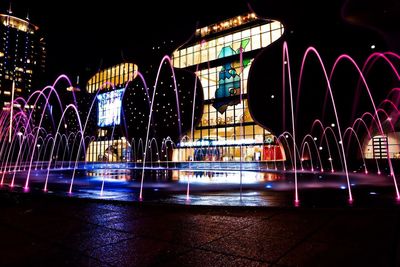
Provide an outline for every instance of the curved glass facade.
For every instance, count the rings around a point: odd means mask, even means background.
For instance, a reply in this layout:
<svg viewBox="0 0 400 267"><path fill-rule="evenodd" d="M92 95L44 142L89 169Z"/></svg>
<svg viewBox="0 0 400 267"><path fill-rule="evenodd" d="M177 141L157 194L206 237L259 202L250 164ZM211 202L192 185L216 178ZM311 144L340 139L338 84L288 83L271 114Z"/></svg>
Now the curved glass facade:
<svg viewBox="0 0 400 267"><path fill-rule="evenodd" d="M283 25L277 21L272 21L264 24L252 26L248 28L231 33L226 33L216 37L209 40L203 39L199 43L187 46L186 48L181 48L173 53L173 66L179 68L184 68L199 64L208 62L230 56L239 54L239 48L242 47L244 53L265 47L280 38L284 30Z"/></svg>
<svg viewBox="0 0 400 267"><path fill-rule="evenodd" d="M134 79L136 77L138 68L136 64L130 63L123 63L118 65L102 70L97 73L91 78L89 80L87 84L87 89L86 87L88 93L94 93L100 89L107 88L124 87L127 82Z"/></svg>
<svg viewBox="0 0 400 267"><path fill-rule="evenodd" d="M254 122L249 111L247 97L247 81L250 67L256 54L263 48L280 38L285 30L283 26L279 21L257 19L253 12L244 16L239 16L222 22L198 29L196 33L197 39L173 53L173 67L189 69L196 73L202 84L204 96L204 105L203 114L200 122L196 127L193 138L179 144L180 148L174 152L174 161L241 161L284 160L284 153L280 146L274 144L270 133Z"/></svg>

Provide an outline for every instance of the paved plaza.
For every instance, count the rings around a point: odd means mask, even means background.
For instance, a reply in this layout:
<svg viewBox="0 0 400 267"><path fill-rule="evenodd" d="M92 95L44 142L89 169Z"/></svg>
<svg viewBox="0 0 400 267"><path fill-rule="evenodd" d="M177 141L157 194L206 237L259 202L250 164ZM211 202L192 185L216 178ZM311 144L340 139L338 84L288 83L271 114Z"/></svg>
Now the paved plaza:
<svg viewBox="0 0 400 267"><path fill-rule="evenodd" d="M43 195L14 193L0 191L0 266L202 266L395 266L400 266L400 209L394 205L389 207L357 208L348 206L341 208L327 208L221 207L200 206L92 200Z"/></svg>

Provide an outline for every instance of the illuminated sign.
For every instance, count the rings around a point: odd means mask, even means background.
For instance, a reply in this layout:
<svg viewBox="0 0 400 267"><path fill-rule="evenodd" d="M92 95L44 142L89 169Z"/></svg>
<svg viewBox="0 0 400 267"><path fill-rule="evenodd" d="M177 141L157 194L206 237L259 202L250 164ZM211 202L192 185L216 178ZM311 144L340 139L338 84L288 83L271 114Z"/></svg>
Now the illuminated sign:
<svg viewBox="0 0 400 267"><path fill-rule="evenodd" d="M98 104L98 118L97 125L100 127L104 127L118 125L120 124L121 113L122 99L123 94L125 89L116 90L100 94L97 96Z"/></svg>
<svg viewBox="0 0 400 267"><path fill-rule="evenodd" d="M200 140L193 142L183 142L179 144L178 145L178 146L183 147L202 146L219 146L230 145L228 146L237 145L244 145L255 144L258 142L254 139L240 139L238 140Z"/></svg>

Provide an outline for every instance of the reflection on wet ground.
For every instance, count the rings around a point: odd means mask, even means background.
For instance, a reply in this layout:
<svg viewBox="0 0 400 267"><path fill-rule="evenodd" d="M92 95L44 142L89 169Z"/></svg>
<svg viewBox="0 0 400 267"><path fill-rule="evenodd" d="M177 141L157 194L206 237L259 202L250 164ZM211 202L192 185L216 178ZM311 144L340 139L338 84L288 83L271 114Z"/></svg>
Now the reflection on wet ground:
<svg viewBox="0 0 400 267"><path fill-rule="evenodd" d="M292 206L294 197L294 173L274 171L234 170L192 169L188 170L166 169L145 169L143 188L143 201L181 204L202 205L245 206ZM72 193L68 194L73 170L54 170L50 172L48 189L47 193L81 198L102 199L125 201L139 201L139 195L142 173L142 169L126 168L120 167L116 168L93 168L76 170ZM300 199L303 205L318 206L325 206L346 205L348 194L346 179L344 173L322 173L298 172L298 183ZM355 203L373 205L374 201L378 203L394 203L395 196L392 178L384 175L378 175L354 173L350 176L351 185L354 195ZM31 174L29 192L42 192L47 170L37 170ZM22 172L16 175L16 186L11 190L21 190L27 175ZM5 176L5 183L2 188L7 188L13 174L11 173Z"/></svg>

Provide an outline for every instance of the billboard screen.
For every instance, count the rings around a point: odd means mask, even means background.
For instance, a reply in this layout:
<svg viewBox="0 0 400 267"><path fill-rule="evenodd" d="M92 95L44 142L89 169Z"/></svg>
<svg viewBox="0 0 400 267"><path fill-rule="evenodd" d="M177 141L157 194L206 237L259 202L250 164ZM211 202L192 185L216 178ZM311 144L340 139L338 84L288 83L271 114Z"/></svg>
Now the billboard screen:
<svg viewBox="0 0 400 267"><path fill-rule="evenodd" d="M118 89L116 90L100 94L97 96L98 104L98 116L97 125L100 127L105 127L112 126L120 124L121 115L122 99L123 93L125 89Z"/></svg>

